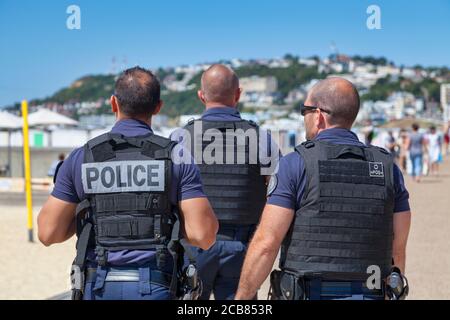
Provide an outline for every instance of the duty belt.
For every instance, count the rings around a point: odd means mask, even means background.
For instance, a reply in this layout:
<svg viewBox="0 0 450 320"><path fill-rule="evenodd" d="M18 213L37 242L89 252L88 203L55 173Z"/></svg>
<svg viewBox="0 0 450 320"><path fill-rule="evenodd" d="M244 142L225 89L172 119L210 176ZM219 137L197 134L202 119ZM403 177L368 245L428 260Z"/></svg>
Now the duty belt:
<svg viewBox="0 0 450 320"><path fill-rule="evenodd" d="M239 226L227 225L225 226L220 226L216 236L216 241L240 241L246 243L248 243L250 239L254 232L255 226Z"/></svg>
<svg viewBox="0 0 450 320"><path fill-rule="evenodd" d="M108 272L105 279L105 282L140 282L139 269L125 269L109 268ZM150 282L156 284L166 287L170 287L171 279L172 275L156 270L150 270ZM97 269L93 268L88 268L86 271L86 282L95 282L97 272Z"/></svg>
<svg viewBox="0 0 450 320"><path fill-rule="evenodd" d="M384 289L367 289L365 282L357 281L326 281L318 279L305 279L305 288L308 294L307 294L310 299L315 299L317 300L326 297L330 297L328 298L343 296L362 295L366 297L373 298L384 298Z"/></svg>

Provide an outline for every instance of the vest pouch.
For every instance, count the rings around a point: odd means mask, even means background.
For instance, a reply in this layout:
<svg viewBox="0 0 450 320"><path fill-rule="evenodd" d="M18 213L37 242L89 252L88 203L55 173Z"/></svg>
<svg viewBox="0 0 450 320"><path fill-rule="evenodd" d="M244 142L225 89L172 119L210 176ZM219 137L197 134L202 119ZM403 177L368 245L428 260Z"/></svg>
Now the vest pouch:
<svg viewBox="0 0 450 320"><path fill-rule="evenodd" d="M270 275L270 285L269 296L268 300L281 300L281 296L282 296L281 292L280 283L280 279L282 272L278 270L273 270Z"/></svg>
<svg viewBox="0 0 450 320"><path fill-rule="evenodd" d="M292 274L287 273L282 271L274 270L271 274L271 280L270 278L271 286L271 300L304 300L304 287L300 278Z"/></svg>
<svg viewBox="0 0 450 320"><path fill-rule="evenodd" d="M147 246L160 243L161 239L160 236L162 232L160 228L153 217L145 216L131 216L120 216L98 217L97 222L97 238L98 244L105 248L119 250L119 248L126 248L127 244L132 244L140 247L143 249Z"/></svg>

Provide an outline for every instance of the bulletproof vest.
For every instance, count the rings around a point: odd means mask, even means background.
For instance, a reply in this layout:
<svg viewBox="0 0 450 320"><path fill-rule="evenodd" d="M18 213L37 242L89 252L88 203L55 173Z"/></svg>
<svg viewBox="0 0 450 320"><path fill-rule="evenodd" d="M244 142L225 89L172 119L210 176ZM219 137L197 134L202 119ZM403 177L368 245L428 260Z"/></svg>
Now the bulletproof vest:
<svg viewBox="0 0 450 320"><path fill-rule="evenodd" d="M386 150L376 147L365 147L331 144L321 141L308 141L295 148L304 160L306 177L305 191L298 210L296 211L293 223L282 245L280 267L286 271L303 275L318 274L324 277L347 280L355 279L366 280L373 271L368 271L368 266L379 266L383 278L387 276L392 265L393 219L394 198L393 159Z"/></svg>
<svg viewBox="0 0 450 320"><path fill-rule="evenodd" d="M191 152L200 171L204 190L220 223L232 225L253 225L258 224L266 199L265 177L261 175L261 167L259 157L259 128L255 123L243 120L239 121L217 121L191 120L185 128L190 134L190 146ZM214 156L214 161L207 160L209 156ZM201 124L201 130L196 130Z"/></svg>
<svg viewBox="0 0 450 320"><path fill-rule="evenodd" d="M88 214L93 226L97 255L102 255L105 251L161 249L165 247L170 240L173 226L176 219L176 209L170 204L170 188L172 176L172 166L171 153L174 143L165 138L152 134L132 138L117 134L107 133L91 140L84 146L84 161L82 165L82 178L83 188L89 203Z"/></svg>

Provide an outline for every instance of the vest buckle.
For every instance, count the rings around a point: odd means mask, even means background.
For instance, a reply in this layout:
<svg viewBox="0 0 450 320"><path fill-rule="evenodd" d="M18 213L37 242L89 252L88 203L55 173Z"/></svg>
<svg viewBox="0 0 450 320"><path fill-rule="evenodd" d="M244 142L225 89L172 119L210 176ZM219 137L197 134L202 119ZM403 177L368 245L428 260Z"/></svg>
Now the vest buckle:
<svg viewBox="0 0 450 320"><path fill-rule="evenodd" d="M303 146L308 149L314 147L315 145L316 144L312 141L306 141L302 143Z"/></svg>
<svg viewBox="0 0 450 320"><path fill-rule="evenodd" d="M97 256L97 261L100 266L106 266L107 260L107 252L104 248L100 247L97 247L95 250L95 252Z"/></svg>

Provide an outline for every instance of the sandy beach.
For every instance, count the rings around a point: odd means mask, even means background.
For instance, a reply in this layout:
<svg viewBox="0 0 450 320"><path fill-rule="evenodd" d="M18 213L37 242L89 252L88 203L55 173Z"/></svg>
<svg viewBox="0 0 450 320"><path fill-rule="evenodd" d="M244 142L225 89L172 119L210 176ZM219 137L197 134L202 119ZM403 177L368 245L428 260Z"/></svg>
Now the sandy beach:
<svg viewBox="0 0 450 320"><path fill-rule="evenodd" d="M54 245L47 248L38 242L35 229L35 243L27 243L26 214L24 195L0 193L0 258L2 262L0 266L0 299L46 299L67 291L69 287L69 276L70 266L75 254L75 237L63 244ZM410 193L410 201L413 213L413 218L407 253L407 274L410 284L410 294L409 299L450 299L450 253L448 249L450 229L450 159L446 158L438 177L427 177L419 184L413 182L410 178L406 176L406 183ZM46 194L41 192L34 197L34 216L35 220ZM268 281L266 281L259 293L260 300L267 297Z"/></svg>

